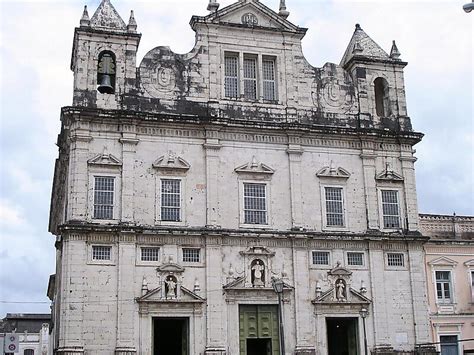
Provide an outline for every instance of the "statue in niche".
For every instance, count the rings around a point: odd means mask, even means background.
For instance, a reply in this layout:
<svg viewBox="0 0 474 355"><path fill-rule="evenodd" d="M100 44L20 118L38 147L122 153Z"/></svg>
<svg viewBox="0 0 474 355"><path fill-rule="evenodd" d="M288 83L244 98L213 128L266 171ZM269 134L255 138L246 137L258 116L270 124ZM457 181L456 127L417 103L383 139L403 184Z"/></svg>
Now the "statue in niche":
<svg viewBox="0 0 474 355"><path fill-rule="evenodd" d="M346 287L345 283L342 279L338 279L340 280L337 280L335 285L336 289L336 299L339 301L345 301L346 299Z"/></svg>
<svg viewBox="0 0 474 355"><path fill-rule="evenodd" d="M258 259L252 263L253 265L251 268L252 283L253 287L263 287L264 285L264 273L265 267L262 261Z"/></svg>
<svg viewBox="0 0 474 355"><path fill-rule="evenodd" d="M174 277L170 276L165 280L166 288L166 299L175 299L176 297L176 287L177 285L176 280Z"/></svg>

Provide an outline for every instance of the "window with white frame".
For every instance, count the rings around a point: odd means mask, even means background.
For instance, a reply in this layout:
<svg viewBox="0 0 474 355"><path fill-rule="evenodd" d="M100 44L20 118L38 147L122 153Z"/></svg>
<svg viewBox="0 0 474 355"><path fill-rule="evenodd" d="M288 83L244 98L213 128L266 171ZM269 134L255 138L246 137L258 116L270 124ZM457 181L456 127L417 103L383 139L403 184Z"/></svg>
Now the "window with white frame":
<svg viewBox="0 0 474 355"><path fill-rule="evenodd" d="M272 101L276 100L276 92L275 69L275 59L271 58L265 57L262 62L263 82L263 96L264 100Z"/></svg>
<svg viewBox="0 0 474 355"><path fill-rule="evenodd" d="M94 200L93 219L113 219L114 201L115 179L114 177L106 176L94 176Z"/></svg>
<svg viewBox="0 0 474 355"><path fill-rule="evenodd" d="M389 229L393 229L400 228L400 215L398 194L398 190L381 190L381 196L383 219L383 227Z"/></svg>
<svg viewBox="0 0 474 355"><path fill-rule="evenodd" d="M181 221L181 180L177 179L161 179L161 220L164 221L177 222Z"/></svg>
<svg viewBox="0 0 474 355"><path fill-rule="evenodd" d="M363 266L364 264L364 253L362 252L347 252L347 265L354 266Z"/></svg>
<svg viewBox="0 0 474 355"><path fill-rule="evenodd" d="M239 78L238 74L239 68L238 62L239 60L238 55L234 54L226 54L225 57L224 70L225 80L224 84L225 88L225 97L232 98L237 98L239 94Z"/></svg>
<svg viewBox="0 0 474 355"><path fill-rule="evenodd" d="M246 224L267 224L267 217L266 184L258 183L243 183L244 222Z"/></svg>
<svg viewBox="0 0 474 355"><path fill-rule="evenodd" d="M315 265L329 265L329 252L327 251L312 251L312 264Z"/></svg>
<svg viewBox="0 0 474 355"><path fill-rule="evenodd" d="M440 345L441 355L458 355L459 353L458 335L441 335L439 336L440 340Z"/></svg>
<svg viewBox="0 0 474 355"><path fill-rule="evenodd" d="M387 253L387 265L391 267L403 267L405 266L404 259L404 254L402 253Z"/></svg>
<svg viewBox="0 0 474 355"><path fill-rule="evenodd" d="M142 247L140 248L141 252L141 261L150 262L159 261L159 257L160 249L159 247Z"/></svg>
<svg viewBox="0 0 474 355"><path fill-rule="evenodd" d="M343 193L343 187L324 187L325 198L326 222L326 226L331 227L344 227L344 216Z"/></svg>
<svg viewBox="0 0 474 355"><path fill-rule="evenodd" d="M436 291L436 295L438 303L452 303L452 292L451 275L451 271L435 271Z"/></svg>
<svg viewBox="0 0 474 355"><path fill-rule="evenodd" d="M246 99L257 100L257 58L253 56L244 56L243 65L243 70L244 92L244 96Z"/></svg>
<svg viewBox="0 0 474 355"><path fill-rule="evenodd" d="M110 246L103 246L95 245L93 246L92 247L92 260L101 261L111 261L111 253L112 247Z"/></svg>
<svg viewBox="0 0 474 355"><path fill-rule="evenodd" d="M200 249L198 248L183 248L182 251L182 260L183 262L194 263L199 263L200 261Z"/></svg>

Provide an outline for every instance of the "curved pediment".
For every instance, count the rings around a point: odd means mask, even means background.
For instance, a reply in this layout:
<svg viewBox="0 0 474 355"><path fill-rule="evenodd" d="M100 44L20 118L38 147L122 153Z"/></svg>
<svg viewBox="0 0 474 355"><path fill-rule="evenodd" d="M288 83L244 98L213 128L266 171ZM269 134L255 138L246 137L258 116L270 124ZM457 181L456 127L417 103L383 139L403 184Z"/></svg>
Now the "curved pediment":
<svg viewBox="0 0 474 355"><path fill-rule="evenodd" d="M328 274L334 276L348 276L352 275L352 272L349 270L343 267L338 263L337 266L332 269L328 271Z"/></svg>
<svg viewBox="0 0 474 355"><path fill-rule="evenodd" d="M166 264L161 265L155 269L159 272L164 273L180 273L184 272L185 269L181 266L177 264L173 263L168 263Z"/></svg>

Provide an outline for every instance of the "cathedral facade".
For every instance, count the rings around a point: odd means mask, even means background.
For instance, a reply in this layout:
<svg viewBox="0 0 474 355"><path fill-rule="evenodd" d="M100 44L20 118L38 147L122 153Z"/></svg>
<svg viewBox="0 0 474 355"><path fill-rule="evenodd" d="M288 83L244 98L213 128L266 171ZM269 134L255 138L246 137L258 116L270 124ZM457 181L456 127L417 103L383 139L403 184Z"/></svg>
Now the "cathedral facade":
<svg viewBox="0 0 474 355"><path fill-rule="evenodd" d="M257 0L241 0L222 8L213 0L209 0L207 16L193 16L190 23L197 36L194 49L186 55L175 54L167 46L151 49L137 66L137 54L140 38L133 12L126 24L108 0L103 0L91 18L86 9L74 34L71 68L74 74L73 106L61 108L61 123L51 205L50 230L56 237L57 269L48 291L53 301L53 344L57 354L142 354L187 355L276 354L364 355L370 351L388 354L408 352L430 340L423 249L426 238L419 234L413 147L423 136L413 131L406 107L402 60L394 42L389 55L357 25L340 64L329 63L320 68L312 67L303 56L301 42L307 30L290 22L284 0L276 12Z"/></svg>

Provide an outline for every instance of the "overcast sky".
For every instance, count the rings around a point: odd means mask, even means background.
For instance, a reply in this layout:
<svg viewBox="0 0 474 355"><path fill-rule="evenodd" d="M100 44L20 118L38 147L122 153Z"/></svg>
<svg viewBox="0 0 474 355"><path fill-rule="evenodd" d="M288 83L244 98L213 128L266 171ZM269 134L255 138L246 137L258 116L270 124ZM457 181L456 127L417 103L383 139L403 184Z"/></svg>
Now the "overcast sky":
<svg viewBox="0 0 474 355"><path fill-rule="evenodd" d="M69 69L74 27L78 26L84 5L88 5L91 17L100 0L25 1L0 0L0 101L0 167L0 318L7 312L50 312L46 291L49 275L54 273L55 253L53 237L47 230L54 161L58 153L55 144L60 128L60 107L72 104L72 73ZM327 62L339 63L353 32L355 23L360 23L365 32L388 52L394 38L404 60L409 63L405 70L408 111L415 129L427 135L416 147L418 160L416 168L419 210L423 213L474 215L473 176L474 157L473 102L473 33L474 13L467 14L462 11L462 5L469 0L397 0L350 1L344 0L287 0L290 21L309 30L303 42L304 52L312 66L320 67ZM134 9L139 32L143 34L138 56L138 63L149 50L160 45L168 45L177 53L187 53L194 46L194 34L188 24L192 15L206 15L207 0L151 0L147 1L111 0L127 23L130 9ZM260 0L277 11L279 0ZM219 0L221 7L231 4L234 0Z"/></svg>

